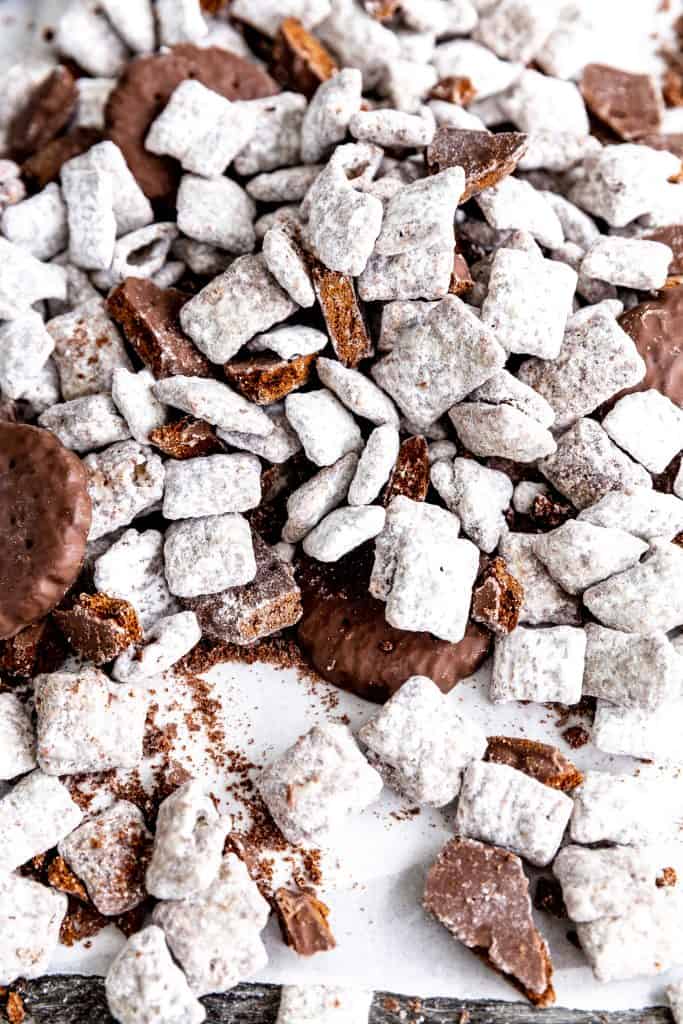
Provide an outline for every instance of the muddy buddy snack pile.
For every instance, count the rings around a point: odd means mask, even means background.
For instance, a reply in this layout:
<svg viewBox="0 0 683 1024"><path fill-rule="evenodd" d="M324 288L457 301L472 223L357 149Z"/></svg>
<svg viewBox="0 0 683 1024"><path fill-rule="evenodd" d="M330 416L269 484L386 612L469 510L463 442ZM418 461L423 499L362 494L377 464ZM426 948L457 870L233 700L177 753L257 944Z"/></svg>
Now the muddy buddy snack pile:
<svg viewBox="0 0 683 1024"><path fill-rule="evenodd" d="M12 66L0 86L0 757L0 986L11 986L55 968L62 946L89 942L108 924L119 929L105 984L111 1014L123 1024L199 1024L207 1014L200 999L261 975L274 941L292 965L278 1020L283 1024L365 1024L371 993L330 984L300 986L300 957L331 962L355 941L323 866L361 818L387 826L380 803L391 793L407 830L421 814L434 824L404 915L430 928L435 947L470 951L539 1008L553 1003L554 909L600 983L655 975L683 965L682 896L659 846L680 836L683 685L683 16L672 26L646 74L621 58L607 4L537 0L101 0L72 0L51 35L51 61ZM324 687L328 713L281 727L282 683L273 681L273 706L248 698L250 675L261 662L300 673L293 687ZM560 715L568 745L592 752L589 763L534 734L541 710ZM217 665L241 665L241 697L210 681ZM454 688L487 664L475 713ZM251 717L269 729L266 757L249 750ZM683 1021L682 986L672 974L659 989ZM336 686L358 701L360 720L339 713ZM516 729L494 724L512 707ZM640 37L656 48L645 15Z"/></svg>

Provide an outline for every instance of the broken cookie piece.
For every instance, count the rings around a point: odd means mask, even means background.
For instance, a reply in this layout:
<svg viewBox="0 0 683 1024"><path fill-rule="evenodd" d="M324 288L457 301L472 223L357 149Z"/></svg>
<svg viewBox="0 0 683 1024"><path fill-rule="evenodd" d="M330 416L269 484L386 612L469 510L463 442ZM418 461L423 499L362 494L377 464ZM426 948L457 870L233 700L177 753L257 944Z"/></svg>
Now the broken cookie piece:
<svg viewBox="0 0 683 1024"><path fill-rule="evenodd" d="M496 133L471 131L441 126L426 151L426 162L431 174L437 173L449 167L462 167L466 177L465 189L458 202L463 203L479 192L496 184L503 178L512 173L526 149L527 136L521 133L505 132Z"/></svg>
<svg viewBox="0 0 683 1024"><path fill-rule="evenodd" d="M308 956L333 949L337 946L328 921L329 908L312 894L304 891L293 891L281 887L275 893L274 902L284 941L300 956Z"/></svg>
<svg viewBox="0 0 683 1024"><path fill-rule="evenodd" d="M480 622L497 635L503 636L512 632L517 626L524 599L524 587L508 570L505 560L497 556L490 563L473 592L472 617L475 621Z"/></svg>
<svg viewBox="0 0 683 1024"><path fill-rule="evenodd" d="M142 639L142 632L135 609L126 601L100 593L95 595L81 594L69 609L55 611L54 617L72 648L84 658L98 665L111 661L133 644L139 643Z"/></svg>
<svg viewBox="0 0 683 1024"><path fill-rule="evenodd" d="M489 737L484 760L508 765L526 774L547 786L567 792L576 788L583 780L583 776L576 766L555 747L551 745L518 737L494 736Z"/></svg>

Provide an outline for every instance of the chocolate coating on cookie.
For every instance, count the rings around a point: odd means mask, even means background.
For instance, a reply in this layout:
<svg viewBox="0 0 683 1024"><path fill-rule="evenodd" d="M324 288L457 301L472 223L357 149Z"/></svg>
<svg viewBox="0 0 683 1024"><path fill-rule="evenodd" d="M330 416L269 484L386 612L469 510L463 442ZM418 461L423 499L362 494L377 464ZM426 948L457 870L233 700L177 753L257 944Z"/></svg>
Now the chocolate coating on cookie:
<svg viewBox="0 0 683 1024"><path fill-rule="evenodd" d="M231 100L249 100L273 95L280 91L275 81L255 63L216 47L201 48L190 44L181 44L164 53L137 58L129 64L109 99L106 111L107 136L120 147L135 178L149 199L171 203L177 189L181 172L180 165L173 159L154 155L146 150L144 144L150 124L163 110L176 87L185 79L194 78L210 89Z"/></svg>
<svg viewBox="0 0 683 1024"><path fill-rule="evenodd" d="M63 446L51 432L32 426L0 422L0 634L0 638L10 638L27 625L46 615L60 600L77 577L83 561L91 517L91 506L85 470L79 458Z"/></svg>
<svg viewBox="0 0 683 1024"><path fill-rule="evenodd" d="M412 675L424 675L433 680L443 692L449 692L458 682L474 673L486 659L491 643L491 633L470 621L464 639L456 644L437 639L429 633L404 631L391 626L385 620L385 605L371 596L367 589L373 554L371 543L334 564L324 564L305 559L298 564L297 579L302 592L303 614L298 626L298 642L313 667L324 678L342 688L374 702L383 703Z"/></svg>
<svg viewBox="0 0 683 1024"><path fill-rule="evenodd" d="M627 393L655 388L677 405L683 408L683 286L663 290L657 298L644 302L625 313L620 319L620 325L633 340L647 367L645 378Z"/></svg>

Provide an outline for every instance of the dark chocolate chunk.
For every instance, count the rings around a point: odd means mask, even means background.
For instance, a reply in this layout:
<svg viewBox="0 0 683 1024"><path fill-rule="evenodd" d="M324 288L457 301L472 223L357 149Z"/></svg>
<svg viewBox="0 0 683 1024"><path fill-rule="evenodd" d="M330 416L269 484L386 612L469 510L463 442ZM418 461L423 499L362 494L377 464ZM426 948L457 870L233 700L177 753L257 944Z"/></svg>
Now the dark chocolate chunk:
<svg viewBox="0 0 683 1024"><path fill-rule="evenodd" d="M588 64L584 69L580 85L581 91L587 107L601 122L609 127L621 138L627 140L635 139L645 134L658 132L661 125L662 104L653 78L645 74L635 74L603 64Z"/></svg>
<svg viewBox="0 0 683 1024"><path fill-rule="evenodd" d="M505 976L537 1006L549 1006L556 1000L552 984L552 964L546 943L534 925L528 883L520 858L506 850L470 839L454 838L446 844L428 873L424 896L424 905L458 940L477 954L491 967Z"/></svg>
<svg viewBox="0 0 683 1024"><path fill-rule="evenodd" d="M555 747L551 745L518 737L494 736L488 738L488 745L485 755L485 760L511 766L551 788L566 791L571 791L583 782L583 776L576 766Z"/></svg>
<svg viewBox="0 0 683 1024"><path fill-rule="evenodd" d="M373 353L373 346L357 298L353 280L349 277L335 271L328 270L319 262L311 260L310 265L314 287L326 324L335 353L342 364L349 367L355 368L361 360L370 357Z"/></svg>
<svg viewBox="0 0 683 1024"><path fill-rule="evenodd" d="M31 156L57 136L68 123L77 103L78 94L74 77L66 67L59 65L34 90L27 104L14 118L9 129L8 146L14 158L21 161Z"/></svg>
<svg viewBox="0 0 683 1024"><path fill-rule="evenodd" d="M290 360L283 360L265 355L235 361L225 364L224 371L228 382L246 398L259 405L267 405L279 401L308 382L315 362L315 354L294 357Z"/></svg>
<svg viewBox="0 0 683 1024"><path fill-rule="evenodd" d="M383 496L383 504L387 507L394 497L401 495L416 501L424 501L428 492L430 476L430 471L427 441L421 436L415 436L408 439L401 444L398 457Z"/></svg>
<svg viewBox="0 0 683 1024"><path fill-rule="evenodd" d="M524 589L521 583L508 572L504 559L497 557L492 560L473 592L472 619L486 626L494 633L501 636L509 634L516 628L524 598Z"/></svg>
<svg viewBox="0 0 683 1024"><path fill-rule="evenodd" d="M220 453L224 449L212 426L204 421L188 416L176 421L159 427L150 432L150 442L167 456L179 460Z"/></svg>
<svg viewBox="0 0 683 1024"><path fill-rule="evenodd" d="M85 152L102 139L102 133L96 129L86 128L77 128L73 132L55 138L25 161L22 166L22 174L29 188L35 191L41 190L49 183L58 179L62 166L69 160Z"/></svg>
<svg viewBox="0 0 683 1024"><path fill-rule="evenodd" d="M543 494L537 494L533 501L530 515L537 527L545 531L557 528L575 515L572 505L558 498L553 498Z"/></svg>
<svg viewBox="0 0 683 1024"><path fill-rule="evenodd" d="M462 166L466 176L466 188L459 202L464 202L481 191L494 185L514 171L527 146L527 135L510 132L492 133L484 131L463 130L442 126L436 133L426 152L426 159L429 172L433 174L455 166Z"/></svg>
<svg viewBox="0 0 683 1024"><path fill-rule="evenodd" d="M563 898L561 885L557 879L553 878L540 877L537 882L534 894L534 908L543 911L558 919L565 920L569 917Z"/></svg>
<svg viewBox="0 0 683 1024"><path fill-rule="evenodd" d="M614 400L624 394L655 388L680 407L683 407L683 286L663 290L658 297L640 304L622 315L619 322L624 331L632 338L647 367L645 378L636 386L615 396Z"/></svg>
<svg viewBox="0 0 683 1024"><path fill-rule="evenodd" d="M273 45L271 62L269 70L273 78L283 87L303 94L310 98L322 82L327 80L338 70L338 66L330 54L318 39L305 29L301 22L294 18L284 18Z"/></svg>
<svg viewBox="0 0 683 1024"><path fill-rule="evenodd" d="M284 941L300 956L309 956L336 948L336 943L328 922L329 908L310 893L303 891L294 892L285 888L280 888L275 893L274 902Z"/></svg>
<svg viewBox="0 0 683 1024"><path fill-rule="evenodd" d="M97 665L111 661L130 646L142 642L143 634L135 609L128 601L111 597L101 592L93 595L81 594L69 609L54 611L54 618L73 648L78 654Z"/></svg>
<svg viewBox="0 0 683 1024"><path fill-rule="evenodd" d="M197 376L213 376L213 367L180 328L179 311L189 298L184 293L172 288L161 289L149 279L137 278L128 278L111 292L107 300L108 313L121 325L128 341L143 362L150 368L157 380L174 375Z"/></svg>
<svg viewBox="0 0 683 1024"><path fill-rule="evenodd" d="M26 626L42 618L57 605L80 572L91 522L91 501L88 493L86 472L78 456L65 448L51 432L32 426L0 422L0 529L2 536L0 547L0 639L12 637Z"/></svg>

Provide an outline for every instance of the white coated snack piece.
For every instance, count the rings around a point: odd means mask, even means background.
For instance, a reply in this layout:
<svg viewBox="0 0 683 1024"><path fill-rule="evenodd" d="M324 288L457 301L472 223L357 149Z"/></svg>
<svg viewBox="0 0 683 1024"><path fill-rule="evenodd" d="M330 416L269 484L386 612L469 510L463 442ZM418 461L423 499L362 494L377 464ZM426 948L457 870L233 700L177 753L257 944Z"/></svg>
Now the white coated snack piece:
<svg viewBox="0 0 683 1024"><path fill-rule="evenodd" d="M470 761L482 758L488 741L480 727L468 721L457 712L451 700L428 678L421 676L410 677L386 704L359 732L360 741L378 758L380 770L384 767L390 768L388 781L402 793L419 804L445 806L455 798L460 788L461 771Z"/></svg>
<svg viewBox="0 0 683 1024"><path fill-rule="evenodd" d="M263 238L262 253L267 269L284 291L301 307L309 308L315 304L315 293L305 257L291 227L286 224L275 224L266 231ZM302 328L302 330L315 330L311 328Z"/></svg>
<svg viewBox="0 0 683 1024"><path fill-rule="evenodd" d="M513 700L524 700L540 702L556 702L568 705L575 705L581 698L586 640L584 631L570 626L555 626L536 630L519 625L511 634L496 637L492 674L489 693L491 700L496 703Z"/></svg>
<svg viewBox="0 0 683 1024"><path fill-rule="evenodd" d="M132 441L127 441L120 444L115 444L101 452L89 455L83 460L88 476L88 488L93 507L89 540L94 540L118 528L129 525L135 517L155 507L162 497L164 485L164 467L161 459L147 447Z"/></svg>
<svg viewBox="0 0 683 1024"><path fill-rule="evenodd" d="M72 0L59 19L54 42L59 53L74 60L89 75L117 77L123 70L128 56L125 44L109 22L104 12L94 0Z"/></svg>
<svg viewBox="0 0 683 1024"><path fill-rule="evenodd" d="M446 524L453 530L459 529L459 522L455 516L447 516L442 509L427 502L419 502L402 495L396 495L387 506L387 518L385 528L375 543L375 557L369 586L370 594L381 600L386 600L391 591L399 553L406 537L412 532L419 530L429 533L436 532L440 524Z"/></svg>
<svg viewBox="0 0 683 1024"><path fill-rule="evenodd" d="M202 377L178 375L155 382L153 389L154 396L161 402L179 409L197 418L202 419L223 430L266 436L272 432L273 424L267 414L255 404L250 402L222 382Z"/></svg>
<svg viewBox="0 0 683 1024"><path fill-rule="evenodd" d="M118 235L128 234L150 224L155 220L151 205L131 172L119 147L110 141L104 141L94 146L84 153L68 161L62 168L62 186L72 171L81 170L99 171L108 175L112 182L113 206Z"/></svg>
<svg viewBox="0 0 683 1024"><path fill-rule="evenodd" d="M487 222L490 226L499 230L520 229L527 231L542 245L551 249L558 247L565 240L560 222L552 207L544 198L541 192L536 191L528 182L516 178L506 177L498 184L478 193L475 198Z"/></svg>
<svg viewBox="0 0 683 1024"><path fill-rule="evenodd" d="M0 385L3 395L9 398L19 398L30 389L42 371L54 348L54 341L46 329L41 317L37 312L29 311L14 319L0 325Z"/></svg>
<svg viewBox="0 0 683 1024"><path fill-rule="evenodd" d="M434 62L440 79L450 75L469 78L472 82L478 99L482 100L506 90L520 76L524 69L522 64L500 60L493 51L470 39L456 39L437 46L434 52Z"/></svg>
<svg viewBox="0 0 683 1024"><path fill-rule="evenodd" d="M334 723L314 727L276 760L262 770L258 783L259 791L276 823L288 840L293 843L308 842L318 845L324 843L333 830L342 827L347 815L359 812L377 799L382 788L382 778L366 761L347 726Z"/></svg>
<svg viewBox="0 0 683 1024"><path fill-rule="evenodd" d="M293 492L287 499L287 510L288 518L283 529L282 537L285 542L296 543L301 540L330 512L344 501L358 466L358 457L354 452L349 452L331 465L322 469Z"/></svg>
<svg viewBox="0 0 683 1024"><path fill-rule="evenodd" d="M148 630L161 618L177 611L178 605L168 588L164 573L163 550L163 536L158 530L147 530L141 533L133 529L128 529L95 561L93 573L95 585L99 591L130 602L135 609L143 629Z"/></svg>
<svg viewBox="0 0 683 1024"><path fill-rule="evenodd" d="M472 459L457 458L452 461L439 459L431 468L430 480L449 510L458 516L462 530L482 551L489 553L494 550L507 524L502 513L508 508L512 497L513 486L508 476L501 472L482 466Z"/></svg>
<svg viewBox="0 0 683 1024"><path fill-rule="evenodd" d="M583 98L574 82L565 81L543 74L536 70L526 69L507 92L499 98L501 109L507 119L513 122L519 130L530 134L532 148L537 135L546 133L561 137L566 135L577 140L584 140L588 135L590 127ZM524 156L520 164L524 166ZM552 3L545 7L554 7Z"/></svg>
<svg viewBox="0 0 683 1024"><path fill-rule="evenodd" d="M647 541L651 541L655 539L670 540L683 530L683 502L673 494L669 494L642 487L635 487L628 491L615 491L609 492L597 502L582 510L578 517L579 521L586 521L601 526L624 530Z"/></svg>
<svg viewBox="0 0 683 1024"><path fill-rule="evenodd" d="M59 931L68 907L66 895L32 880L13 874L0 876L0 984L4 986L11 984L19 978L31 979L45 974L49 967L50 961L59 943Z"/></svg>
<svg viewBox="0 0 683 1024"><path fill-rule="evenodd" d="M533 550L555 580L570 594L580 594L589 587L635 565L648 549L647 543L621 530L599 527L589 523L571 520L556 529L540 535L534 541Z"/></svg>
<svg viewBox="0 0 683 1024"><path fill-rule="evenodd" d="M37 759L42 770L52 776L102 771L112 768L133 768L142 759L142 744L148 700L147 694L130 686L113 684L103 672L93 667L85 667L76 674L61 672L39 675L35 681L35 693L37 720Z"/></svg>
<svg viewBox="0 0 683 1024"><path fill-rule="evenodd" d="M560 15L560 5L556 3L549 3L545 0L502 0L480 19L475 35L501 57L526 63L534 58L557 25Z"/></svg>
<svg viewBox="0 0 683 1024"><path fill-rule="evenodd" d="M447 296L452 276L454 252L450 246L446 248L416 249L395 256L383 257L375 253L371 255L364 270L358 279L358 294L365 301L413 300L422 299L433 301Z"/></svg>
<svg viewBox="0 0 683 1024"><path fill-rule="evenodd" d="M157 0L156 11L159 27L160 43L165 46L173 46L180 43L197 43L207 33L208 29L201 10L200 0Z"/></svg>
<svg viewBox="0 0 683 1024"><path fill-rule="evenodd" d="M67 247L68 235L67 211L59 186L53 181L40 192L22 202L7 207L0 218L0 229L9 241L25 249L39 260L49 260Z"/></svg>
<svg viewBox="0 0 683 1024"><path fill-rule="evenodd" d="M471 401L495 405L508 405L538 421L544 427L550 428L553 424L555 416L551 407L545 399L530 387L506 370L501 370L482 385L477 388L468 396Z"/></svg>
<svg viewBox="0 0 683 1024"><path fill-rule="evenodd" d="M383 210L381 201L372 195L358 191L351 183L344 169L332 160L318 177L307 194L307 203L309 215L306 236L312 251L328 269L353 276L361 274L366 267L381 229Z"/></svg>
<svg viewBox="0 0 683 1024"><path fill-rule="evenodd" d="M102 0L101 6L111 23L130 49L138 53L149 53L155 49L156 39L154 12L151 0L139 0L135 4L131 4L126 0Z"/></svg>
<svg viewBox="0 0 683 1024"><path fill-rule="evenodd" d="M369 86L374 84L381 78L385 66L400 54L400 44L395 34L369 15L352 0L338 0L331 8L329 16L320 25L316 26L316 36L339 57L342 64L360 68L363 73L364 85Z"/></svg>
<svg viewBox="0 0 683 1024"><path fill-rule="evenodd" d="M367 1024L372 1000L372 992L356 988L327 985L312 985L300 986L286 985L282 987L277 1020L276 1024Z"/></svg>
<svg viewBox="0 0 683 1024"><path fill-rule="evenodd" d="M0 309L6 309L5 318L12 319L41 299L50 299L67 300L67 276L64 268L55 264L42 263L18 246L14 245L6 239L0 237Z"/></svg>
<svg viewBox="0 0 683 1024"><path fill-rule="evenodd" d="M174 962L166 943L162 929L155 925L149 925L130 937L110 965L105 981L105 989L109 1010L120 1024L199 1024L206 1019L205 1009L191 992L184 974Z"/></svg>
<svg viewBox="0 0 683 1024"><path fill-rule="evenodd" d="M90 394L64 403L53 405L40 415L38 422L43 427L53 432L65 447L77 452L85 452L128 439L130 434L127 424L119 414L111 398L106 394Z"/></svg>
<svg viewBox="0 0 683 1024"><path fill-rule="evenodd" d="M79 825L83 816L82 811L72 799L67 788L56 778L37 769L21 779L0 801L0 870L3 874L11 872L34 857L47 851Z"/></svg>
<svg viewBox="0 0 683 1024"><path fill-rule="evenodd" d="M323 331L301 325L292 325L277 328L257 335L249 342L248 349L255 352L266 351L273 352L283 360L288 361L300 356L311 355L323 350L328 343L328 337Z"/></svg>
<svg viewBox="0 0 683 1024"><path fill-rule="evenodd" d="M455 833L505 847L523 857L535 866L544 867L552 861L559 847L574 804L570 797L507 765L474 760L465 770L455 821Z"/></svg>
<svg viewBox="0 0 683 1024"><path fill-rule="evenodd" d="M574 808L570 827L571 837L574 842L585 844L604 842L637 846L655 842L676 829L675 823L670 820L669 811L676 806L674 795L662 780L625 775L615 775L591 769L585 776L584 782L574 793Z"/></svg>
<svg viewBox="0 0 683 1024"><path fill-rule="evenodd" d="M149 893L160 899L183 899L205 891L217 877L221 865L223 846L229 822L221 818L204 784L196 778L181 786L163 800L159 808L152 856L146 872L146 886Z"/></svg>
<svg viewBox="0 0 683 1024"><path fill-rule="evenodd" d="M683 411L659 390L651 389L625 396L619 400L602 421L603 427L615 443L654 474L661 474L683 446Z"/></svg>
<svg viewBox="0 0 683 1024"><path fill-rule="evenodd" d="M322 164L312 164L308 165L304 164L297 166L260 174L251 179L246 186L247 193L254 199L263 202L292 203L302 201L309 189L323 168Z"/></svg>
<svg viewBox="0 0 683 1024"><path fill-rule="evenodd" d="M372 143L383 147L398 148L415 148L429 145L435 133L435 122L428 117L385 108L377 110L362 110L352 116L349 125L349 130L352 136L359 141Z"/></svg>
<svg viewBox="0 0 683 1024"><path fill-rule="evenodd" d="M508 570L524 587L524 598L520 614L520 622L532 625L556 624L561 625L576 625L580 624L579 602L577 598L570 595L554 581L543 564L534 553L535 535L520 533L507 533L502 536L499 547L499 554L505 559Z"/></svg>
<svg viewBox="0 0 683 1024"><path fill-rule="evenodd" d="M223 514L172 523L166 532L164 546L165 573L171 594L185 598L220 592L229 587L239 586L250 582L257 572L249 523L239 514Z"/></svg>
<svg viewBox="0 0 683 1024"><path fill-rule="evenodd" d="M47 321L46 327L54 342L54 359L59 375L61 393L65 401L112 391L114 373L119 367L132 372L132 366L118 328L108 315L104 302L97 296L71 310Z"/></svg>
<svg viewBox="0 0 683 1024"><path fill-rule="evenodd" d="M588 622L585 627L587 641L583 688L584 695L597 697L623 707L652 711L683 695L683 684L679 656L664 632L654 632L646 635L626 633Z"/></svg>
<svg viewBox="0 0 683 1024"><path fill-rule="evenodd" d="M177 209L178 227L186 236L236 254L250 253L254 248L256 239L253 225L256 209L254 202L241 186L227 177L207 178L188 174L183 176L177 196Z"/></svg>
<svg viewBox="0 0 683 1024"><path fill-rule="evenodd" d="M14 693L1 693L0 698L0 780L9 780L32 770L36 765L36 741L31 718L27 709Z"/></svg>
<svg viewBox="0 0 683 1024"><path fill-rule="evenodd" d="M618 917L633 901L650 896L654 890L657 871L654 852L646 847L615 847L604 849L590 849L577 845L567 845L559 852L553 864L553 872L561 884L563 897L570 919L576 922L588 922L611 916Z"/></svg>
<svg viewBox="0 0 683 1024"><path fill-rule="evenodd" d="M683 549L673 543L655 542L642 562L609 579L590 588L584 594L584 603L597 619L605 625L628 632L639 633L648 633L659 630L668 631L683 625L683 590L680 585L683 571Z"/></svg>
<svg viewBox="0 0 683 1024"><path fill-rule="evenodd" d="M301 158L307 163L314 163L329 156L334 145L342 142L346 136L351 117L361 109L362 76L358 68L343 68L336 74L319 85L305 112L301 129Z"/></svg>
<svg viewBox="0 0 683 1024"><path fill-rule="evenodd" d="M400 451L400 436L397 428L388 423L375 428L369 436L358 463L355 474L348 491L348 502L350 506L370 505L377 497L390 476Z"/></svg>
<svg viewBox="0 0 683 1024"><path fill-rule="evenodd" d="M246 865L232 853L222 859L218 876L206 891L182 900L166 901L158 904L153 913L152 922L161 927L174 958L183 969L192 992L198 996L214 992L223 992L254 975L267 964L267 955L260 936L270 914L270 908L249 875Z"/></svg>
<svg viewBox="0 0 683 1024"><path fill-rule="evenodd" d="M330 0L234 0L232 12L232 16L249 24L266 35L275 37L284 18L296 18L307 29L313 29L330 14Z"/></svg>
<svg viewBox="0 0 683 1024"><path fill-rule="evenodd" d="M171 520L194 518L231 512L244 512L259 505L261 498L261 463L255 456L243 454L217 454L180 461L171 461L167 464L162 512L165 518Z"/></svg>
<svg viewBox="0 0 683 1024"><path fill-rule="evenodd" d="M92 281L96 286L105 291L129 277L149 278L153 276L164 267L172 245L178 235L178 229L174 223L162 222L140 228L117 239L110 269L92 274Z"/></svg>
<svg viewBox="0 0 683 1024"><path fill-rule="evenodd" d="M276 464L284 463L293 455L301 450L301 444L298 437L290 425L281 406L272 405L266 411L272 423L272 429L269 434L265 436L253 433L237 431L228 431L218 428L217 433L218 437L226 443L238 449L248 451L263 458L267 461Z"/></svg>
<svg viewBox="0 0 683 1024"><path fill-rule="evenodd" d="M303 550L310 557L322 562L335 562L348 553L379 534L384 527L386 513L382 507L370 506L349 507L333 510L308 533L303 542Z"/></svg>
<svg viewBox="0 0 683 1024"><path fill-rule="evenodd" d="M103 131L105 126L105 112L108 99L116 84L116 78L90 78L82 77L77 80L76 84L78 92L78 104L75 115L75 125L84 128L92 128ZM125 4L125 0L121 1Z"/></svg>
<svg viewBox="0 0 683 1024"><path fill-rule="evenodd" d="M135 373L122 366L114 368L111 385L112 400L123 417L134 440L142 444L150 444L150 433L167 422L167 408L157 400L152 391L153 385L157 382L150 369L145 368Z"/></svg>
<svg viewBox="0 0 683 1024"><path fill-rule="evenodd" d="M377 425L386 424L398 427L399 417L395 407L389 396L361 372L344 366L337 360L330 359L320 356L316 362L316 372L321 381L352 413Z"/></svg>
<svg viewBox="0 0 683 1024"><path fill-rule="evenodd" d="M358 451L362 448L362 438L359 428L350 412L343 406L331 391L324 389L300 394L289 394L285 401L285 410L288 421L299 437L307 457L317 466L330 466L349 452Z"/></svg>
<svg viewBox="0 0 683 1024"><path fill-rule="evenodd" d="M112 668L112 675L118 681L126 683L137 683L143 680L166 672L182 658L191 651L201 638L201 630L193 611L184 611L159 618L146 632L144 645L141 649L130 648L118 656Z"/></svg>
<svg viewBox="0 0 683 1024"><path fill-rule="evenodd" d="M595 241L587 252L581 265L581 271L585 276L597 279L620 286L642 290L651 290L661 288L665 284L669 265L673 258L673 254L669 246L658 242L632 238L611 237L602 237Z"/></svg>
<svg viewBox="0 0 683 1024"><path fill-rule="evenodd" d="M107 270L112 262L116 237L116 221L113 208L113 184L111 176L100 170L83 170L65 165L62 169L62 191L67 206L69 237L69 257L72 263L85 270Z"/></svg>
<svg viewBox="0 0 683 1024"><path fill-rule="evenodd" d="M496 456L520 462L532 462L556 452L556 443L551 433L536 420L518 409L505 404L491 405L480 402L466 402L452 407L449 411L449 416L464 447L475 454L483 457Z"/></svg>
<svg viewBox="0 0 683 1024"><path fill-rule="evenodd" d="M234 161L234 167L238 174L246 176L299 164L301 157L301 128L307 102L304 96L293 92L283 92L274 96L247 101L251 115L256 121L255 130L249 142L240 150Z"/></svg>
<svg viewBox="0 0 683 1024"><path fill-rule="evenodd" d="M465 173L461 167L452 167L402 188L390 199L386 208L381 231L375 245L375 251L381 256L391 256L415 248L447 248L453 241L452 223L459 200L465 189Z"/></svg>
<svg viewBox="0 0 683 1024"><path fill-rule="evenodd" d="M570 190L568 198L586 211L602 218L612 227L623 227L648 212L652 204L653 194L666 185L667 179L677 174L679 169L677 157L665 151L657 151L646 146L627 143L606 146L586 160L582 169L582 173Z"/></svg>
<svg viewBox="0 0 683 1024"><path fill-rule="evenodd" d="M605 700L598 700L590 739L597 749L609 754L622 755L658 763L679 763L681 759L678 732L676 722L681 704L680 698L674 702L663 704L651 711L640 707L629 707L617 706Z"/></svg>

